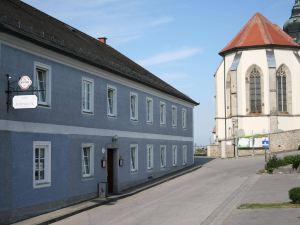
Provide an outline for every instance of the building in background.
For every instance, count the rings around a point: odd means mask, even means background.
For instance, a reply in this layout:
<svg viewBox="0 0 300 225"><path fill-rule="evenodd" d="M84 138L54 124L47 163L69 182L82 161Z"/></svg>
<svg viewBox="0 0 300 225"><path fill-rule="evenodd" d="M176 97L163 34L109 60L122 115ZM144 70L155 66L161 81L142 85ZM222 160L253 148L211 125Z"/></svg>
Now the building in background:
<svg viewBox="0 0 300 225"><path fill-rule="evenodd" d="M99 184L103 188L107 187L109 193L116 193L133 186L189 166L193 164L193 109L198 103L177 90L108 45L105 38L97 40L62 22L18 0L1 0L0 5L0 156L0 224L8 223L75 203L80 201L97 197ZM30 91L38 97L38 107L34 109L12 109L11 98L15 95L29 95L18 87L17 83L21 75L27 75L33 82ZM29 80L24 79L24 85Z"/></svg>
<svg viewBox="0 0 300 225"><path fill-rule="evenodd" d="M278 26L271 22L259 13L255 14L230 43L219 53L224 58L215 75L216 99L215 97L216 113L215 122L216 124L214 138L215 138L215 144L209 148L211 155L215 155L223 157L230 155L237 155L234 146L238 146L238 139L256 136L267 136L271 133L283 132L300 129L300 106L298 103L300 99L300 59L299 50L300 24L298 21L300 14L300 1L296 0L291 19L285 25L286 33ZM280 144L283 150L289 146L290 138ZM252 143L255 147L259 147L259 144ZM294 149L297 149L297 142Z"/></svg>

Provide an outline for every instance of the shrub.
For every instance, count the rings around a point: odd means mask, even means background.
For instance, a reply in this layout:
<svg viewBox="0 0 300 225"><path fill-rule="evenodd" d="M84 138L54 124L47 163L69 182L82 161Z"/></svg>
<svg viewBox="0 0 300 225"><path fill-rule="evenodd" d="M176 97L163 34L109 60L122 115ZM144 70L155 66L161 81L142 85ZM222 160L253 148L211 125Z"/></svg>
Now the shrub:
<svg viewBox="0 0 300 225"><path fill-rule="evenodd" d="M270 174L272 174L274 170L273 168L267 168L267 172Z"/></svg>
<svg viewBox="0 0 300 225"><path fill-rule="evenodd" d="M266 170L270 173L272 173L274 169L279 168L279 167L288 165L288 163L284 161L286 160L284 160L276 157L278 156L274 155L273 155L266 164L265 167Z"/></svg>
<svg viewBox="0 0 300 225"><path fill-rule="evenodd" d="M300 150L300 144L298 147L298 150Z"/></svg>
<svg viewBox="0 0 300 225"><path fill-rule="evenodd" d="M283 159L287 165L290 164L291 164L293 165L293 169L297 169L299 167L300 163L300 155L292 155L284 157L284 159Z"/></svg>
<svg viewBox="0 0 300 225"><path fill-rule="evenodd" d="M297 188L293 188L289 190L289 197L292 201L292 203L296 204L300 204L300 187L295 187Z"/></svg>

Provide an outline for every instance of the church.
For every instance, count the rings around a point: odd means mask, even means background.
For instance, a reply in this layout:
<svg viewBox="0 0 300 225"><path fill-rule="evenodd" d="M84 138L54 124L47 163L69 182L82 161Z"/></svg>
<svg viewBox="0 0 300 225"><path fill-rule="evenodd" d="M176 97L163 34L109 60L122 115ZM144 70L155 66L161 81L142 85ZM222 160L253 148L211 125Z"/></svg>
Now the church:
<svg viewBox="0 0 300 225"><path fill-rule="evenodd" d="M285 140L289 146L290 139L300 141L293 135L300 136L300 132L296 132L300 127L300 38L300 0L296 0L293 8L291 17L285 24L283 29L274 24L261 14L257 12L234 38L221 50L219 54L223 59L215 75L215 104L216 110L215 120L214 139L215 153L209 152L212 156L216 155L224 158L231 154L236 156L237 151L235 146L239 146L238 141L240 138L244 138L262 135L270 138L270 142L272 142L272 134L281 134L281 136L288 134L289 139ZM297 148L300 142L295 143L292 147L285 146L285 143L274 143L277 148L282 148L282 150L293 150L288 148ZM213 151L210 145L209 150ZM232 153L227 149L232 149ZM292 136L289 132L293 131Z"/></svg>

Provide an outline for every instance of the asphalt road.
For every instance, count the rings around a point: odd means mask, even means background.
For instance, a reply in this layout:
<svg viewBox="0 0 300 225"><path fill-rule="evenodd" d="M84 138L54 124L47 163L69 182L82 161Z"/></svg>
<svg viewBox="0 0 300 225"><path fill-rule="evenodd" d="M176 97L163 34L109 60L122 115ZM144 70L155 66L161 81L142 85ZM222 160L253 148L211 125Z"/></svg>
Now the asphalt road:
<svg viewBox="0 0 300 225"><path fill-rule="evenodd" d="M220 225L232 212L240 202L246 192L256 183L259 178L256 172L264 166L264 161L263 157L256 157L254 158L247 158L223 160L217 159L206 164L200 169L137 194L108 205L101 206L84 212L55 223L56 224L70 225L77 224L83 225L87 224L92 225L188 225L213 224Z"/></svg>

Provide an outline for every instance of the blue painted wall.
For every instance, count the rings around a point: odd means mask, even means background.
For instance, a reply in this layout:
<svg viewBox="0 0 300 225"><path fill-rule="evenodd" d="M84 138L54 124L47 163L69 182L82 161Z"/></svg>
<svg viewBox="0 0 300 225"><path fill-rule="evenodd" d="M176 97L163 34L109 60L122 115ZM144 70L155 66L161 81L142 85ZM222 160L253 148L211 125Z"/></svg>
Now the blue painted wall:
<svg viewBox="0 0 300 225"><path fill-rule="evenodd" d="M113 129L140 132L154 133L193 137L192 121L193 113L191 108L187 108L187 129L182 129L181 116L181 112L182 106L133 89L86 73L31 54L2 45L2 65L1 78L0 115L0 119L47 123L97 128ZM34 69L33 63L36 61L51 66L52 70L52 103L50 109L41 107L33 110L17 110L11 111L8 115L6 112L6 99L3 93L6 87L6 78L4 74L10 74L15 81L21 74L29 74L33 79ZM81 90L82 81L82 77L87 77L94 80L94 115L90 115L82 114L81 105L82 94ZM107 83L117 87L118 97L118 115L117 119L107 117L106 97ZM139 122L134 122L130 121L129 112L130 108L129 101L130 91L138 92ZM152 97L154 101L154 121L153 125L146 124L146 97ZM161 126L159 122L159 101L165 101L167 105L167 117L166 126ZM171 127L171 106L176 104L178 112L178 125L176 129Z"/></svg>
<svg viewBox="0 0 300 225"><path fill-rule="evenodd" d="M2 44L0 55L0 120L9 120L55 124L128 131L180 136L193 137L193 110L184 106L187 110L187 129L182 129L181 118L181 112L182 106L104 79L10 47ZM33 215L21 209L35 209L34 213L39 213L42 207L50 209L64 205L69 199L79 200L81 196L97 196L98 182L106 182L106 168L101 168L100 162L105 155L100 150L111 142L111 137L105 137L81 135L73 135L6 132L0 130L0 177L5 179L0 179L0 224L15 220ZM124 160L123 168L115 165L119 190L147 181L149 176L157 177L182 168L182 146L187 144L188 148L187 166L193 164L193 142L140 139L136 138L132 139L120 137L118 141L119 148L118 153ZM35 61L51 66L52 72L52 85L51 108L39 108L31 110L11 110L8 114L6 110L6 83L5 74L10 74L13 81L23 74L33 75ZM51 187L33 189L33 141L51 141ZM81 93L82 77L87 77L94 80L94 115L81 114ZM94 177L85 179L81 176L81 143L93 143L95 148ZM118 97L117 118L107 118L106 96L107 84L117 87ZM130 90L138 93L139 107L138 122L132 122L129 117L129 98ZM138 172L130 173L130 144L138 144L138 155L139 161ZM154 123L150 125L146 123L146 97L152 97L154 101ZM146 144L154 144L154 170L147 171L146 150ZM165 126L161 126L159 122L159 101L164 101L167 105L167 120ZM160 145L167 145L167 165L165 169L160 169ZM171 127L171 106L176 104L178 112L178 121L176 129ZM172 145L178 145L178 166L172 167ZM52 202L60 202L54 207Z"/></svg>

